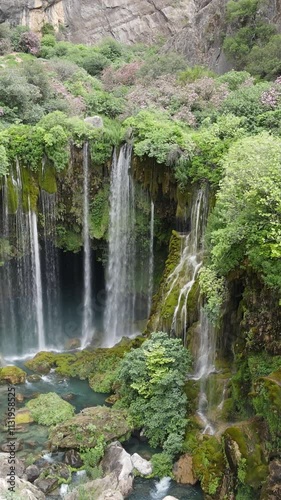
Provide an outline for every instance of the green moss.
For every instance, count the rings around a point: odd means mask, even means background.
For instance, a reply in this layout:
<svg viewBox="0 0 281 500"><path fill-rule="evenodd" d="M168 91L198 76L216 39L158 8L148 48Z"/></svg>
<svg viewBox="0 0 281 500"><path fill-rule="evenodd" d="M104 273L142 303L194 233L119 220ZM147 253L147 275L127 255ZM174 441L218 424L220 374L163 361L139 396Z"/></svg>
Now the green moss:
<svg viewBox="0 0 281 500"><path fill-rule="evenodd" d="M56 356L56 354L49 352L43 351L38 353L37 353L34 358L25 362L25 366L29 369L35 372L43 374L48 374L51 369L51 368L55 366Z"/></svg>
<svg viewBox="0 0 281 500"><path fill-rule="evenodd" d="M2 368L0 368L0 382L1 384L8 383L14 385L14 384L18 384L25 383L26 379L26 372L21 369L21 368L14 366L10 365L12 366L6 366Z"/></svg>
<svg viewBox="0 0 281 500"><path fill-rule="evenodd" d="M204 436L203 441L199 443L197 448L193 454L193 465L195 476L199 478L201 483L202 488L205 493L211 495L215 495L221 484L226 466L224 455L221 443L213 436Z"/></svg>
<svg viewBox="0 0 281 500"><path fill-rule="evenodd" d="M22 198L23 208L26 212L30 209L37 212L37 204L39 193L38 176L33 172L32 172L27 168L21 168L22 178Z"/></svg>
<svg viewBox="0 0 281 500"><path fill-rule="evenodd" d="M264 418L268 425L272 444L274 449L278 449L281 445L280 427L281 421L281 370L274 372L267 377L259 378L254 387L253 403L256 413Z"/></svg>
<svg viewBox="0 0 281 500"><path fill-rule="evenodd" d="M55 171L54 167L49 165L46 165L45 167L40 170L39 169L38 176L39 184L40 188L49 193L49 194L53 194L57 192L57 187Z"/></svg>
<svg viewBox="0 0 281 500"><path fill-rule="evenodd" d="M59 424L72 417L74 414L75 409L71 404L64 400L55 393L50 393L46 394L42 394L36 398L31 400L26 404L27 408L31 411L32 416L35 421L42 425L50 426Z"/></svg>
<svg viewBox="0 0 281 500"><path fill-rule="evenodd" d="M10 214L12 214L16 213L18 205L18 194L16 186L13 183L11 176L10 175L7 179L7 188L8 206L8 210Z"/></svg>
<svg viewBox="0 0 281 500"><path fill-rule="evenodd" d="M90 236L93 238L100 239L104 238L106 234L108 229L109 219L109 185L105 185L102 189L100 189L94 198L91 204L90 209Z"/></svg>

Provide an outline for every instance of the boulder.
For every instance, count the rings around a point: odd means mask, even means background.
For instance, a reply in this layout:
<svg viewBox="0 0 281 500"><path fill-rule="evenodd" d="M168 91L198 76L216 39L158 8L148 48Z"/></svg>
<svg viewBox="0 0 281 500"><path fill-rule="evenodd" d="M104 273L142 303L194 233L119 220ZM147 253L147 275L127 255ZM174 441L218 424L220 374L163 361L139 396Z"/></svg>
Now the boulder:
<svg viewBox="0 0 281 500"><path fill-rule="evenodd" d="M34 485L41 490L44 494L48 494L55 490L59 485L59 480L58 478L50 477L52 478L45 477L47 478L40 478L40 477L34 481Z"/></svg>
<svg viewBox="0 0 281 500"><path fill-rule="evenodd" d="M83 462L79 453L77 450L71 449L72 450L68 450L65 454L65 458L64 459L65 463L73 468L80 468L83 464Z"/></svg>
<svg viewBox="0 0 281 500"><path fill-rule="evenodd" d="M178 461L175 464L173 469L173 473L176 481L181 484L188 484L192 485L196 484L197 480L193 472L193 461L192 456L188 454L184 454L184 455L180 457Z"/></svg>
<svg viewBox="0 0 281 500"><path fill-rule="evenodd" d="M28 424L33 422L34 420L31 414L31 411L27 408L21 408L20 410L16 411L15 420L16 425Z"/></svg>
<svg viewBox="0 0 281 500"><path fill-rule="evenodd" d="M99 116L95 115L97 116L89 117L87 117L83 120L87 123L91 125L96 128L102 128L103 126L103 119Z"/></svg>
<svg viewBox="0 0 281 500"><path fill-rule="evenodd" d="M125 411L112 409L107 407L92 407L83 409L79 414L52 429L50 433L50 442L53 447L68 448L78 448L83 447L92 448L96 446L97 440L102 433L107 443L117 439L128 438L131 432L131 428L127 421L127 415Z"/></svg>
<svg viewBox="0 0 281 500"><path fill-rule="evenodd" d="M0 478L2 478L6 479L7 476L10 471L11 466L8 462L9 457L10 453L0 453ZM15 471L17 477L18 475L18 478L22 478L24 473L25 465L24 467L24 462L16 457L15 460L15 464L13 464L15 467Z"/></svg>
<svg viewBox="0 0 281 500"><path fill-rule="evenodd" d="M123 500L124 498L120 491L106 490L96 499L99 500Z"/></svg>
<svg viewBox="0 0 281 500"><path fill-rule="evenodd" d="M81 347L81 340L78 338L74 338L67 340L67 342L65 344L65 350L70 350L77 349ZM85 120L86 122L86 119Z"/></svg>
<svg viewBox="0 0 281 500"><path fill-rule="evenodd" d="M162 500L178 500L176 497L168 495L169 496L167 496Z"/></svg>
<svg viewBox="0 0 281 500"><path fill-rule="evenodd" d="M16 394L15 398L17 402L21 403L23 402L25 397L24 395L20 393L16 393Z"/></svg>
<svg viewBox="0 0 281 500"><path fill-rule="evenodd" d="M1 368L0 369L0 383L5 383L14 385L19 384L25 383L26 379L26 372L24 372L21 368L11 365L12 366L8 366Z"/></svg>
<svg viewBox="0 0 281 500"><path fill-rule="evenodd" d="M25 471L25 475L28 481L32 483L39 477L40 473L40 469L34 464L28 466Z"/></svg>
<svg viewBox="0 0 281 500"><path fill-rule="evenodd" d="M21 479L16 476L15 479L15 489L17 493L14 499L35 500L45 500L45 496L43 492L39 490L36 486L25 480ZM6 500L8 497L10 484L8 483L6 479L0 478L0 500Z"/></svg>
<svg viewBox="0 0 281 500"><path fill-rule="evenodd" d="M281 500L281 459L276 459L269 463L269 475L266 480L262 487L260 499L263 500Z"/></svg>
<svg viewBox="0 0 281 500"><path fill-rule="evenodd" d="M31 412L31 414L35 421L42 425L51 426L65 421L74 415L75 408L71 404L65 401L59 396L55 393L49 393L47 394L41 394L36 398L29 401L26 405Z"/></svg>
<svg viewBox="0 0 281 500"><path fill-rule="evenodd" d="M42 378L39 374L32 374L28 376L27 379L28 382L33 383L39 382Z"/></svg>
<svg viewBox="0 0 281 500"><path fill-rule="evenodd" d="M101 466L103 471L105 475L114 474L117 479L118 485L117 489L125 496L129 495L132 490L133 482L133 465L130 454L125 451L120 443L117 441L110 444L107 448L104 456L101 462Z"/></svg>
<svg viewBox="0 0 281 500"><path fill-rule="evenodd" d="M118 485L118 481L115 473L111 473L103 478L87 482L82 485L80 485L71 492L66 495L64 500L79 500L84 493L86 499L88 497L96 500L100 500L101 496L110 491L117 495L116 500L123 499L123 495L117 490Z"/></svg>
<svg viewBox="0 0 281 500"><path fill-rule="evenodd" d="M42 351L38 353L33 358L25 362L25 366L29 369L37 373L42 374L44 375L49 373L51 369L51 368L55 367L55 364L56 356L53 352Z"/></svg>
<svg viewBox="0 0 281 500"><path fill-rule="evenodd" d="M133 464L133 466L142 476L146 476L151 474L152 472L152 467L151 462L148 461L140 456L139 454L135 453L131 456L131 460Z"/></svg>
<svg viewBox="0 0 281 500"><path fill-rule="evenodd" d="M20 451L23 447L22 442L18 440L14 440L16 441L11 441L3 444L2 446L1 444L1 451L8 453L10 452L11 448L11 442L12 444L12 448L14 452Z"/></svg>

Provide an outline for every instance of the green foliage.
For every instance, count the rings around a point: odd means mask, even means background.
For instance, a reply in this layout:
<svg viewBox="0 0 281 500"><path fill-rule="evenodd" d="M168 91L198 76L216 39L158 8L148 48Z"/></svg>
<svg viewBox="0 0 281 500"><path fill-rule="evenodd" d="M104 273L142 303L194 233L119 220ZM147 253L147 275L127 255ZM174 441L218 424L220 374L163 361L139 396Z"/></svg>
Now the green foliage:
<svg viewBox="0 0 281 500"><path fill-rule="evenodd" d="M40 424L48 426L55 425L71 418L74 414L74 408L71 404L64 400L55 393L50 393L46 394L42 394L34 399L30 400L26 405L31 412L33 419Z"/></svg>
<svg viewBox="0 0 281 500"><path fill-rule="evenodd" d="M124 99L120 98L108 93L99 90L95 90L95 91L87 96L86 100L87 106L87 110L89 114L103 114L109 117L113 118L122 113L124 109L125 105Z"/></svg>
<svg viewBox="0 0 281 500"><path fill-rule="evenodd" d="M49 23L44 23L44 24L41 29L42 37L43 38L47 35L55 35L55 30L53 25Z"/></svg>
<svg viewBox="0 0 281 500"><path fill-rule="evenodd" d="M218 77L216 80L222 84L227 83L230 90L232 91L236 90L248 80L251 78L251 74L246 71L238 71L232 70Z"/></svg>
<svg viewBox="0 0 281 500"><path fill-rule="evenodd" d="M198 444L196 449L193 454L193 464L194 472L199 479L203 490L206 494L215 495L223 479L225 468L225 460L221 443L213 436L203 436L203 440Z"/></svg>
<svg viewBox="0 0 281 500"><path fill-rule="evenodd" d="M169 164L173 164L182 152L188 159L192 153L194 146L187 129L182 123L170 120L168 114L152 111L141 111L134 117L129 118L124 122L124 126L132 129L134 136L134 151L136 155L142 157L146 155L150 157L154 157L158 163Z"/></svg>
<svg viewBox="0 0 281 500"><path fill-rule="evenodd" d="M90 234L92 238L100 239L105 237L108 228L109 220L109 185L105 186L101 189L100 189L94 198L91 204L90 209Z"/></svg>
<svg viewBox="0 0 281 500"><path fill-rule="evenodd" d="M246 264L245 259L261 275L268 286L281 289L280 270L281 241L280 224L280 183L281 179L280 158L280 140L272 137L265 132L257 136L244 138L233 145L230 149L224 160L225 177L222 181L220 191L217 196L217 204L211 217L208 228L212 265L218 275L225 275L231 270Z"/></svg>
<svg viewBox="0 0 281 500"><path fill-rule="evenodd" d="M153 468L153 472L151 476L160 478L165 477L173 477L172 468L173 470L173 462L170 454L164 452L162 453L154 454L151 458L151 463Z"/></svg>
<svg viewBox="0 0 281 500"><path fill-rule="evenodd" d="M242 24L248 21L255 16L261 0L230 0L227 4L226 8L227 14L227 19L230 21L237 21Z"/></svg>
<svg viewBox="0 0 281 500"><path fill-rule="evenodd" d="M204 66L195 65L195 66L185 69L185 71L179 73L178 80L182 83L184 84L193 82L200 79L204 77L209 77L213 78L217 76L216 75L212 70L211 72L208 68L202 67Z"/></svg>
<svg viewBox="0 0 281 500"><path fill-rule="evenodd" d="M86 471L88 476L92 478L92 479L97 478L97 473L103 472L97 467L102 458L103 458L106 446L106 442L105 438L103 434L102 434L97 437L97 441L95 447L91 448L80 448L80 455L84 463L83 467Z"/></svg>
<svg viewBox="0 0 281 500"><path fill-rule="evenodd" d="M109 61L106 57L101 54L97 52L93 52L87 56L82 62L82 66L90 75L95 76L100 75L104 68L109 65Z"/></svg>
<svg viewBox="0 0 281 500"><path fill-rule="evenodd" d="M270 87L268 83L260 83L253 86L242 87L231 93L226 99L222 105L222 112L227 113L231 113L237 116L246 118L246 124L249 129L252 130L255 128L255 123L257 116L264 112L264 107L262 103L261 98L262 94Z"/></svg>
<svg viewBox="0 0 281 500"><path fill-rule="evenodd" d="M1 177L8 174L9 170L9 162L7 156L6 150L4 146L0 144L0 177Z"/></svg>
<svg viewBox="0 0 281 500"><path fill-rule="evenodd" d="M281 71L281 35L275 35L262 47L258 45L254 46L247 60L247 70L251 72L254 75L270 80L275 78L280 75Z"/></svg>
<svg viewBox="0 0 281 500"><path fill-rule="evenodd" d="M175 53L170 53L166 54L153 54L148 57L145 62L139 70L138 74L142 78L149 81L154 79L162 75L171 74L176 74L177 72L185 70L187 65L185 59L181 56Z"/></svg>
<svg viewBox="0 0 281 500"><path fill-rule="evenodd" d="M127 407L136 427L144 429L146 436L153 447L160 445L172 456L180 450L184 435L187 422L185 417L186 413L187 400L184 391L185 376L190 366L190 356L187 350L181 346L181 341L177 339L170 339L165 333L153 333L150 339L143 343L141 347L127 354L122 361L118 376L122 404Z"/></svg>
<svg viewBox="0 0 281 500"><path fill-rule="evenodd" d="M204 266L200 271L199 278L200 288L202 295L206 297L207 301L206 306L207 315L211 320L214 324L218 320L221 310L221 308L226 297L225 282L224 278L218 276L214 269L210 267Z"/></svg>

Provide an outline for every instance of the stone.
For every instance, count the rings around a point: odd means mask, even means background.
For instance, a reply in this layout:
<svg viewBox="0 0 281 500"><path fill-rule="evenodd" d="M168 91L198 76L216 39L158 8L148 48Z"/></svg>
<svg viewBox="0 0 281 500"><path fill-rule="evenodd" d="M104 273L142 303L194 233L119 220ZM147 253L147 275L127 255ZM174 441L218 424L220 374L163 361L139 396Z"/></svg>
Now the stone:
<svg viewBox="0 0 281 500"><path fill-rule="evenodd" d="M151 474L152 472L152 466L150 462L140 456L139 454L135 453L131 456L131 460L135 469L143 476L146 476Z"/></svg>
<svg viewBox="0 0 281 500"><path fill-rule="evenodd" d="M0 383L5 383L14 385L19 384L25 383L26 379L26 372L25 372L20 368L12 365L10 366L6 366L2 368L0 368Z"/></svg>
<svg viewBox="0 0 281 500"><path fill-rule="evenodd" d="M31 414L31 411L27 408L22 408L17 411L16 412L15 417L15 421L16 425L28 424L33 422L34 420Z"/></svg>
<svg viewBox="0 0 281 500"><path fill-rule="evenodd" d="M113 473L116 476L118 484L118 490L125 496L129 495L132 490L133 484L133 465L130 454L125 451L120 443L117 441L110 444L107 448L104 456L101 462L101 466L104 474L108 475Z"/></svg>
<svg viewBox="0 0 281 500"><path fill-rule="evenodd" d="M23 479L21 479L16 476L15 479L15 490L17 491L17 495L14 499L35 500L45 500L45 494L41 491L35 486L29 482ZM10 485L5 478L0 478L0 500L5 500L10 497L8 497Z"/></svg>
<svg viewBox="0 0 281 500"><path fill-rule="evenodd" d="M21 403L23 402L25 397L24 395L20 393L16 393L16 394L15 398L17 402Z"/></svg>
<svg viewBox="0 0 281 500"><path fill-rule="evenodd" d="M80 486L76 488L71 492L67 494L64 500L80 500L81 496L81 489L86 498L88 496L96 500L100 500L100 497L106 493L106 492L110 491L119 496L117 496L116 500L119 498L123 500L123 496L118 489L118 481L115 473L111 473L103 478L94 480L93 481L89 481Z"/></svg>
<svg viewBox="0 0 281 500"><path fill-rule="evenodd" d="M40 478L40 477L34 481L34 485L41 490L44 494L48 494L55 490L59 485L59 479L57 478L52 477L50 478Z"/></svg>
<svg viewBox="0 0 281 500"><path fill-rule="evenodd" d="M65 463L73 468L80 468L83 464L83 462L79 453L77 450L71 449L66 452L65 455L64 459Z"/></svg>
<svg viewBox="0 0 281 500"><path fill-rule="evenodd" d="M98 496L97 500L123 500L124 498L120 491L107 490L102 493L102 494Z"/></svg>
<svg viewBox="0 0 281 500"><path fill-rule="evenodd" d="M179 459L174 465L173 472L176 481L181 484L187 484L192 485L196 484L197 480L193 472L193 463L192 456L188 454L183 454Z"/></svg>
<svg viewBox="0 0 281 500"><path fill-rule="evenodd" d="M33 465L28 466L25 471L25 474L28 481L32 483L38 478L40 474L40 470L37 466L33 464Z"/></svg>
<svg viewBox="0 0 281 500"><path fill-rule="evenodd" d="M27 379L28 382L33 383L39 382L42 378L39 374L32 374L28 376Z"/></svg>
<svg viewBox="0 0 281 500"><path fill-rule="evenodd" d="M164 499L162 500L178 500L176 497L168 495L169 496L164 497Z"/></svg>
<svg viewBox="0 0 281 500"><path fill-rule="evenodd" d="M71 401L74 397L74 394L70 393L66 394L61 396L63 400L67 401Z"/></svg>
<svg viewBox="0 0 281 500"><path fill-rule="evenodd" d="M1 451L8 453L10 452L10 444L13 443L13 451L18 452L16 451L20 451L23 447L22 442L18 440L14 441L13 441L5 443L2 445L1 446Z"/></svg>
<svg viewBox="0 0 281 500"><path fill-rule="evenodd" d="M65 350L70 350L77 349L81 347L81 340L78 338L71 338L73 339L68 339L66 343L65 344Z"/></svg>
<svg viewBox="0 0 281 500"><path fill-rule="evenodd" d="M271 461L269 465L269 474L265 482L262 487L260 498L260 500L281 500L281 459L276 459Z"/></svg>
<svg viewBox="0 0 281 500"><path fill-rule="evenodd" d="M125 411L112 409L107 407L97 407L84 408L79 414L57 426L51 430L49 438L52 446L62 448L76 448L85 447L92 448L96 446L98 437L103 434L107 443L122 438L124 439L130 436L131 428L127 421L127 415Z"/></svg>
<svg viewBox="0 0 281 500"><path fill-rule="evenodd" d="M10 465L8 462L9 457L9 453L0 453L0 478L2 478L6 479L7 476L10 471ZM18 478L22 478L24 473L25 465L24 467L24 462L16 457L15 460L15 464L13 464L15 467L15 471L17 477L18 475Z"/></svg>
<svg viewBox="0 0 281 500"><path fill-rule="evenodd" d="M103 119L99 116L95 116L91 117L87 117L83 120L87 123L91 125L96 128L102 128L103 126Z"/></svg>

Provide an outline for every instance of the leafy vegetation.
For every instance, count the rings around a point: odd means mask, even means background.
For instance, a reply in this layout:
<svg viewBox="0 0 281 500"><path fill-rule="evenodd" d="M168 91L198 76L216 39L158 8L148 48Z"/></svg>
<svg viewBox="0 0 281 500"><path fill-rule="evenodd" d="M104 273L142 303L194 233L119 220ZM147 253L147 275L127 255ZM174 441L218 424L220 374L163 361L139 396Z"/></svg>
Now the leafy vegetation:
<svg viewBox="0 0 281 500"><path fill-rule="evenodd" d="M55 393L49 393L47 394L42 394L35 398L31 400L26 404L27 408L31 411L32 416L35 421L42 425L50 426L55 425L64 421L70 418L74 415L74 408L71 404L64 400Z"/></svg>

